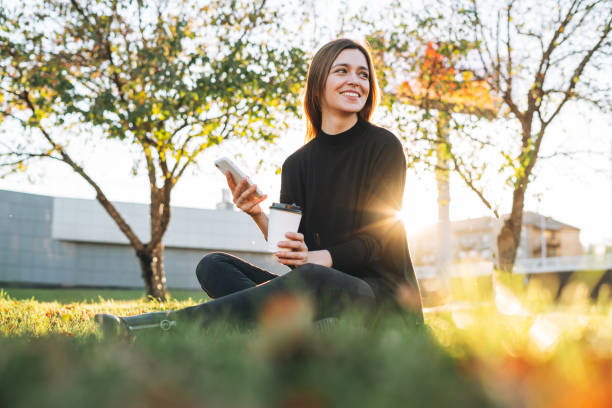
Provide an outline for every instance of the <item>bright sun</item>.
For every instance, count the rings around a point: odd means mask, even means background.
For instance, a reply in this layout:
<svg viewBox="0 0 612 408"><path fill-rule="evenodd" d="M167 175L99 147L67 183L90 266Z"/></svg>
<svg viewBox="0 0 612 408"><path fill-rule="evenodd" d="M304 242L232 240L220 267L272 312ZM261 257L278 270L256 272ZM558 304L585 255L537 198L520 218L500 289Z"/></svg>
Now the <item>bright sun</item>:
<svg viewBox="0 0 612 408"><path fill-rule="evenodd" d="M431 192L424 189L417 183L407 183L403 199L403 208L396 215L403 223L408 236L411 236L424 228L437 222L437 210L435 198L435 193L431 195Z"/></svg>
<svg viewBox="0 0 612 408"><path fill-rule="evenodd" d="M408 237L409 236L413 235L429 223L418 222L418 214L415 214L410 211L405 204L401 211L396 213L396 217L402 221L404 225Z"/></svg>

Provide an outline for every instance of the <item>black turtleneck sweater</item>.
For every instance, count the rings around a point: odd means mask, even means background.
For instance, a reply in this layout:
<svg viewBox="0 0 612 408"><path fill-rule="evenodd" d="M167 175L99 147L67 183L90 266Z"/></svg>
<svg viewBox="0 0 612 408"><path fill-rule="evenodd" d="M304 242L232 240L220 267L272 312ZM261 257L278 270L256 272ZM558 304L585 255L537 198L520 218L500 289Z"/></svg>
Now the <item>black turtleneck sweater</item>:
<svg viewBox="0 0 612 408"><path fill-rule="evenodd" d="M288 157L283 164L280 201L284 203L295 203L302 208L303 213L299 231L303 234L309 250L327 249L330 253L333 261L333 268L366 280L374 289L377 296L384 294L391 295L399 284L408 284L418 289L408 250L404 227L396 215L401 210L406 171L406 162L401 142L391 133L360 118L351 129L336 135L328 135L320 130L315 138Z"/></svg>

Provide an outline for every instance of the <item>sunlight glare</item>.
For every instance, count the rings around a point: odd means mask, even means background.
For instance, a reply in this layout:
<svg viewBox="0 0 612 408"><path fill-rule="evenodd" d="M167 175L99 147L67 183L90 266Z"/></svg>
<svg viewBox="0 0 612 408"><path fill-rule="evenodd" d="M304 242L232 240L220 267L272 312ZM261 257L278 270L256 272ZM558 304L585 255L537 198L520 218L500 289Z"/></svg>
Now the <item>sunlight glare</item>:
<svg viewBox="0 0 612 408"><path fill-rule="evenodd" d="M434 225L437 221L436 192L432 189L426 187L428 186L413 175L408 175L405 186L403 198L403 207L396 215L403 223L408 237L413 236L420 231L429 226Z"/></svg>
<svg viewBox="0 0 612 408"><path fill-rule="evenodd" d="M523 315L527 314L527 310L523 306L519 299L514 295L510 289L503 285L498 283L499 284L495 284L495 304L498 310L501 314L508 315Z"/></svg>
<svg viewBox="0 0 612 408"><path fill-rule="evenodd" d="M536 318L536 320L529 331L529 336L538 348L543 352L551 350L557 343L559 338L559 328L549 319L541 315Z"/></svg>

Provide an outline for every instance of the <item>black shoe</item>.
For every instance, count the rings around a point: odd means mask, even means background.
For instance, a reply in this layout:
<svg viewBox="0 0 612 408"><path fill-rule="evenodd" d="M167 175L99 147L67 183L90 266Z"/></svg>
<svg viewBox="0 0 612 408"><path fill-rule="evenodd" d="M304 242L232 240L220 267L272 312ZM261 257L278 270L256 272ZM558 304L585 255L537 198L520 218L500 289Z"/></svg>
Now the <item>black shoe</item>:
<svg viewBox="0 0 612 408"><path fill-rule="evenodd" d="M150 329L159 329L162 331L167 331L176 325L176 321L173 317L175 312L167 311L161 311L159 312L154 312L131 316L121 317L120 319L128 328L132 332L137 330Z"/></svg>
<svg viewBox="0 0 612 408"><path fill-rule="evenodd" d="M168 312L162 311L142 314L132 316L120 317L110 314L98 314L94 316L94 319L100 326L105 335L124 337L128 336L139 330L148 329L157 329L163 331L167 331L176 325L176 320L172 319L173 312Z"/></svg>
<svg viewBox="0 0 612 408"><path fill-rule="evenodd" d="M129 336L131 331L128 325L120 318L112 314L96 314L94 317L94 321L98 324L104 334L105 337L124 337Z"/></svg>

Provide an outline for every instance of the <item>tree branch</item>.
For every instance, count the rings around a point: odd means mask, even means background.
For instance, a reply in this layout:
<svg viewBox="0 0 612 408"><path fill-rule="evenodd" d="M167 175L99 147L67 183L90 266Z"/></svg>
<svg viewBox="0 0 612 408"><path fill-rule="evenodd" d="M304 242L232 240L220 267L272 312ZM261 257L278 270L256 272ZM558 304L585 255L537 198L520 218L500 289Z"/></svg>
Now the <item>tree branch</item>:
<svg viewBox="0 0 612 408"><path fill-rule="evenodd" d="M62 146L55 142L50 135L39 122L37 126L43 136L52 147L54 151L61 155L61 161L67 164L89 184L96 192L96 197L109 214L115 221L120 229L128 239L136 250L143 248L143 245L134 232L114 206L107 198L104 193L98 185L84 170L84 169L74 162L68 153L64 150ZM31 110L34 115L36 114L36 108L30 99L27 91L23 92L23 100Z"/></svg>
<svg viewBox="0 0 612 408"><path fill-rule="evenodd" d="M571 99L573 95L573 91L583 72L586 66L595 52L600 48L609 34L612 28L612 18L610 18L597 43L589 50L580 63L579 63L570 79L563 99L547 120L543 120L543 124L547 125L555 118L567 101Z"/></svg>
<svg viewBox="0 0 612 408"><path fill-rule="evenodd" d="M455 171L458 173L466 185L479 197L481 201L488 209L492 211L496 218L499 218L499 214L497 208L494 208L492 204L486 199L482 191L476 187L470 174L466 174L462 169L462 166L459 162L457 156L451 153L449 156L453 162Z"/></svg>
<svg viewBox="0 0 612 408"><path fill-rule="evenodd" d="M578 0L573 0L573 1L564 18L553 34L553 35L547 47L542 56L537 70L534 79L530 92L528 94L528 107L527 112L533 112L536 106L541 103L543 84L550 65L550 58L552 53L561 43L558 39L572 19L574 14L574 7L578 5Z"/></svg>
<svg viewBox="0 0 612 408"><path fill-rule="evenodd" d="M13 162L0 163L0 166L14 166L27 161L31 159L40 158L48 158L63 162L63 158L54 156L50 152L46 153L40 153L18 152L10 152L8 153L0 153L0 157L4 156L9 157L23 157L23 158Z"/></svg>
<svg viewBox="0 0 612 408"><path fill-rule="evenodd" d="M511 111L519 121L523 121L523 115L520 111L517 105L512 98L513 86L512 54L512 48L510 40L510 29L511 11L513 2L510 2L507 7L506 22L507 35L506 42L506 47L508 55L506 67L507 72L507 76L504 78L502 73L501 62L501 53L498 45L497 51L498 71L501 79L505 79L506 89L502 90L500 85L499 92L503 93L501 96L503 101L504 101ZM498 34L500 25L499 16L498 18Z"/></svg>

